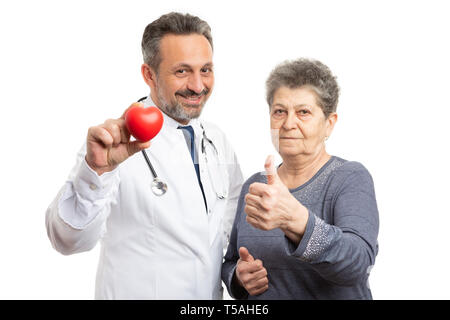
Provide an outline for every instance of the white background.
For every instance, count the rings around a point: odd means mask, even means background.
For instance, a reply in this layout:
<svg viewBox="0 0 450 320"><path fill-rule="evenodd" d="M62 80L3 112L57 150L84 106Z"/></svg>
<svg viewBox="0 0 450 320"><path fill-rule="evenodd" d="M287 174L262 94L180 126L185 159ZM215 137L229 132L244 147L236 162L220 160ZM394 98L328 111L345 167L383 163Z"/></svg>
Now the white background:
<svg viewBox="0 0 450 320"><path fill-rule="evenodd" d="M189 12L210 22L214 36L216 86L203 114L206 119L215 122L226 132L238 155L246 178L262 169L266 155L276 153L271 144L264 84L271 69L284 60L304 56L318 59L328 65L337 76L342 92L338 108L339 119L333 134L327 143L329 153L365 164L374 178L380 215L379 254L369 282L375 299L450 299L449 198L448 128L450 115L449 88L450 80L449 9L446 1L190 1L2 1L0 5L0 105L1 109L0 206L0 299L93 299L99 246L90 252L65 257L53 250L46 234L44 221L46 209L64 182L74 162L76 153L84 141L88 127L119 116L130 103L149 92L140 75L141 56L140 43L144 27L162 14L172 11Z"/></svg>

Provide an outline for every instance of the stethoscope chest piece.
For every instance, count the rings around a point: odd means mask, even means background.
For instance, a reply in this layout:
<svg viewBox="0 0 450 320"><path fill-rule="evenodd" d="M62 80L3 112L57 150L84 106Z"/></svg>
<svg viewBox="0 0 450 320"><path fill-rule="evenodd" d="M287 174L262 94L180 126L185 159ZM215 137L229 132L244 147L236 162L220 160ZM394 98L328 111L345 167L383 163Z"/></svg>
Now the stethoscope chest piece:
<svg viewBox="0 0 450 320"><path fill-rule="evenodd" d="M161 181L158 177L154 177L154 178L151 184L151 189L153 193L157 196L161 196L165 194L167 190L167 184Z"/></svg>
<svg viewBox="0 0 450 320"><path fill-rule="evenodd" d="M149 159L145 150L142 150L142 153L147 164L150 170L153 177L153 179L151 185L151 189L153 193L157 196L161 196L165 194L167 190L167 184L160 180L157 175Z"/></svg>

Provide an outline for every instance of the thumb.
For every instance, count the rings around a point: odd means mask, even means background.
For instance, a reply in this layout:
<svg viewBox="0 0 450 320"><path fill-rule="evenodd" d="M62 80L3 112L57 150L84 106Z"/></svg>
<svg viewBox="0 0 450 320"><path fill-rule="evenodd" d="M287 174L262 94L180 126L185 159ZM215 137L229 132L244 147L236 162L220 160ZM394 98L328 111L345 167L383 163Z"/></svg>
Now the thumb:
<svg viewBox="0 0 450 320"><path fill-rule="evenodd" d="M269 155L266 159L265 166L264 164L268 183L270 185L274 184L275 182L279 180L279 177L276 169L274 165L274 157L273 155Z"/></svg>
<svg viewBox="0 0 450 320"><path fill-rule="evenodd" d="M150 140L145 142L142 142L137 140L135 141L129 142L128 146L128 150L129 156L130 156L140 151L149 147L150 147Z"/></svg>
<svg viewBox="0 0 450 320"><path fill-rule="evenodd" d="M255 260L254 259L253 257L248 251L245 247L240 247L239 249L239 253L240 259L247 262L251 262Z"/></svg>

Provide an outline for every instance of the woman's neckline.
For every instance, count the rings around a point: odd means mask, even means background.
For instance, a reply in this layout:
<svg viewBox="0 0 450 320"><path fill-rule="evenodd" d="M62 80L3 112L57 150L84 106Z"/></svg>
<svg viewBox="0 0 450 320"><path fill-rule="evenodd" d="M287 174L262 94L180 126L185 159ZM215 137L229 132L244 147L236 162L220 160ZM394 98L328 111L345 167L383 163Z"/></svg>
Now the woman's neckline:
<svg viewBox="0 0 450 320"><path fill-rule="evenodd" d="M309 180L297 187L293 188L289 188L289 191L292 193L300 190L304 188L315 180L334 160L337 157L333 156L330 156L330 159L313 175ZM276 168L278 169L283 163L282 163Z"/></svg>

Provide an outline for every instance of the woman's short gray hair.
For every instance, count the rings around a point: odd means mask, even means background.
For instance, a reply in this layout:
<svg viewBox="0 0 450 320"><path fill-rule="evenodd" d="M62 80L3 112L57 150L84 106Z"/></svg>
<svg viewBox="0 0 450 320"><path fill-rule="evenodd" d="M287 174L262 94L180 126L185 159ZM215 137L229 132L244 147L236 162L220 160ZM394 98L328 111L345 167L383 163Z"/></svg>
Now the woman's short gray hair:
<svg viewBox="0 0 450 320"><path fill-rule="evenodd" d="M144 63L148 64L156 73L162 60L159 50L160 41L164 35L170 34L181 35L188 35L194 33L202 35L207 39L213 48L213 43L211 33L211 29L208 23L195 16L188 14L183 14L175 12L171 12L162 16L148 25L145 29L142 40L141 46L143 55Z"/></svg>
<svg viewBox="0 0 450 320"><path fill-rule="evenodd" d="M313 89L317 96L317 103L322 109L327 118L331 113L336 111L340 90L335 77L327 66L317 60L302 58L291 61L286 61L277 66L273 69L266 82L266 98L269 106L272 106L274 94L281 87L286 87L293 89L305 86Z"/></svg>

